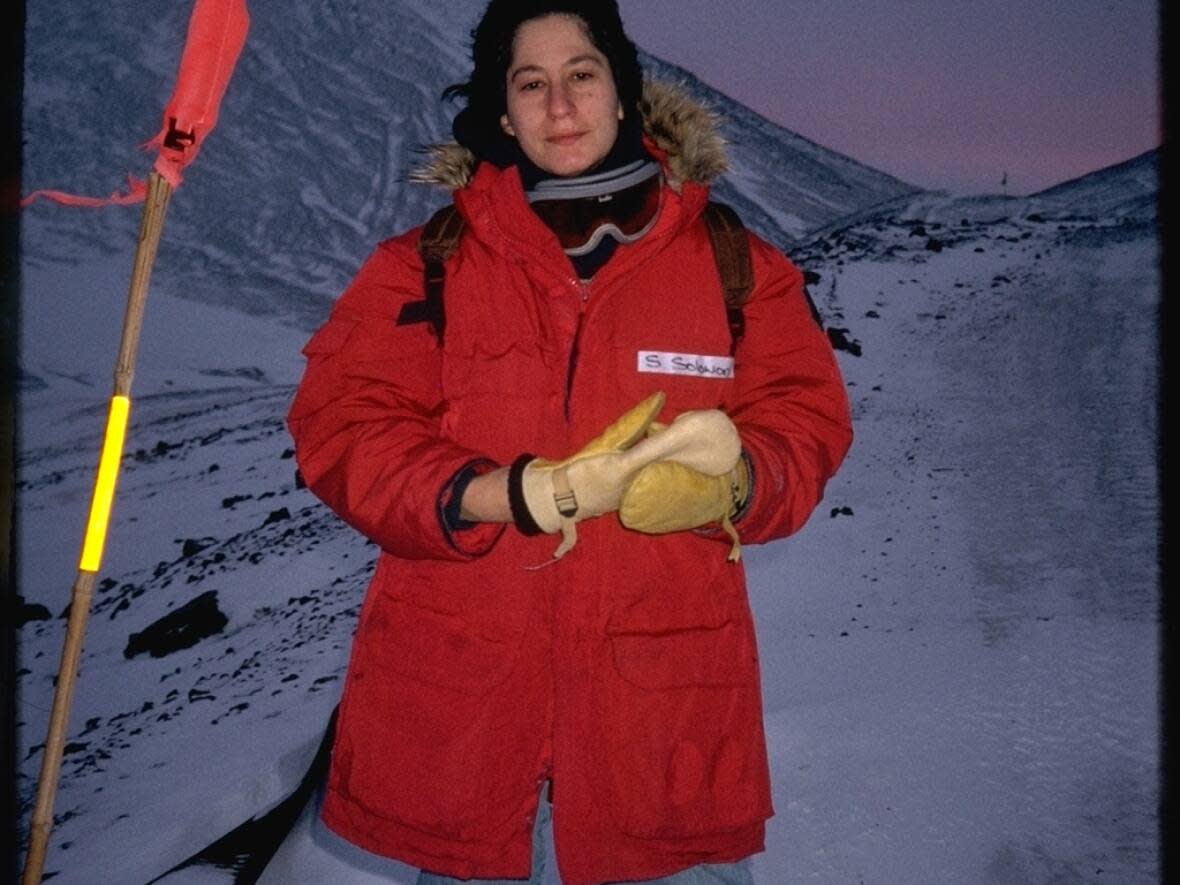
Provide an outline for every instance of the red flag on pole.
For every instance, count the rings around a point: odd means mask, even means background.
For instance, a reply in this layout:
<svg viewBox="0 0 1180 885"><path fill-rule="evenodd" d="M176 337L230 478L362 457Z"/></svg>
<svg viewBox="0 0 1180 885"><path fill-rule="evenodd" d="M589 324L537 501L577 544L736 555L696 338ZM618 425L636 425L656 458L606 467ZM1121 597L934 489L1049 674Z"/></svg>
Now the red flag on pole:
<svg viewBox="0 0 1180 885"><path fill-rule="evenodd" d="M220 105L234 67L244 44L249 21L245 0L196 0L190 21L174 92L164 111L161 130L144 147L159 150L154 168L174 189L182 182L182 170L195 159L205 138L216 124ZM146 195L146 183L128 175L129 189L122 193L117 192L106 198L85 197L52 190L39 190L25 197L21 204L26 206L41 196L67 205L98 206L143 202Z"/></svg>

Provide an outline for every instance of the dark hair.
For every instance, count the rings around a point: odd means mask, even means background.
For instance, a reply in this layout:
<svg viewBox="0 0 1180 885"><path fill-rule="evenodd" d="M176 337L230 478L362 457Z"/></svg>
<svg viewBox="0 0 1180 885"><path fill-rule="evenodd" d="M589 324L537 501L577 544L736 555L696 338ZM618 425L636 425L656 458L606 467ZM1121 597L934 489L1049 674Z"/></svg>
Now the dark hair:
<svg viewBox="0 0 1180 885"><path fill-rule="evenodd" d="M637 116L642 90L642 73L635 44L626 36L615 0L491 0L477 25L471 33L473 70L467 82L450 85L443 93L444 100L458 97L466 100L466 105L455 120L454 133L458 141L481 155L482 147L502 137L499 120L506 111L506 75L511 62L513 41L518 27L526 21L553 14L575 15L586 26L591 42L608 59L618 95L627 117Z"/></svg>

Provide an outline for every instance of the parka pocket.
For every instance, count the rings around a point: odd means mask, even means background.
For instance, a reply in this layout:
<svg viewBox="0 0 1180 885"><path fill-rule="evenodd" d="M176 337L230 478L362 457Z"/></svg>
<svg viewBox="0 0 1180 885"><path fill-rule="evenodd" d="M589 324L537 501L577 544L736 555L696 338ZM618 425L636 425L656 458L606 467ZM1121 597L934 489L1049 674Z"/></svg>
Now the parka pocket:
<svg viewBox="0 0 1180 885"><path fill-rule="evenodd" d="M456 615L415 607L397 600L387 600L388 612L396 626L389 636L390 649L385 658L388 666L405 676L425 684L467 693L480 693L501 683L509 677L518 660L521 642L520 634L493 634Z"/></svg>
<svg viewBox="0 0 1180 885"><path fill-rule="evenodd" d="M507 680L519 663L528 612L510 590L497 593L490 589L495 586L494 565L486 559L468 563L445 563L428 560L401 560L386 556L380 558L356 637L367 657L381 662L382 666L424 685L470 694L481 694Z"/></svg>
<svg viewBox="0 0 1180 885"><path fill-rule="evenodd" d="M505 759L504 749L488 736L503 732L502 718L508 705L493 692L477 694L429 688L373 660L350 674L333 760L331 788L372 814L448 840L477 843L502 827L519 809L521 795L527 797L533 771L512 771L522 760Z"/></svg>
<svg viewBox="0 0 1180 885"><path fill-rule="evenodd" d="M520 811L521 802L531 797L542 738L522 710L535 692L534 680L521 672L522 632L503 619L481 627L479 613L461 605L427 607L426 600L411 602L374 585L361 618L346 683L332 771L332 789L375 815L451 841L481 842Z"/></svg>
<svg viewBox="0 0 1180 885"><path fill-rule="evenodd" d="M677 839L734 831L756 824L772 814L757 669L751 626L748 622L726 622L718 625L656 633L621 633L608 637L609 661L602 669L597 700L602 733L600 746L612 812L621 831L640 838Z"/></svg>
<svg viewBox="0 0 1180 885"><path fill-rule="evenodd" d="M740 625L729 622L717 626L677 629L659 633L620 633L611 636L609 641L615 670L622 679L640 689L653 690L710 686L743 686L755 681L754 669L758 665L752 647L742 641Z"/></svg>

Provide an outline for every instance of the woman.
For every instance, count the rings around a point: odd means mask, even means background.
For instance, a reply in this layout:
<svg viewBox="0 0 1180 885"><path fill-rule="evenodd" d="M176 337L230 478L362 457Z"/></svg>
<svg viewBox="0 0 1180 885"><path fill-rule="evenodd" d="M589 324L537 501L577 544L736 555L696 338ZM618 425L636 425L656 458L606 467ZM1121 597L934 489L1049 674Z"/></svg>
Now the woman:
<svg viewBox="0 0 1180 885"><path fill-rule="evenodd" d="M781 538L802 526L851 443L848 404L830 346L809 312L799 271L763 240L748 236L755 279L739 339L731 333L702 210L724 160L709 115L674 91L644 83L614 2L492 2L474 32L472 79L448 91L467 100L453 127L457 144L439 148L424 178L449 186L465 228L445 269L445 324L426 322L418 228L381 244L304 350L309 364L289 417L302 473L311 489L381 549L360 619L344 691L323 817L330 828L361 847L420 866L422 883L540 879L538 816L551 815L557 866L566 885L630 881L749 883L746 858L761 850L771 806L754 635L741 564L729 555L733 530L747 543Z"/></svg>

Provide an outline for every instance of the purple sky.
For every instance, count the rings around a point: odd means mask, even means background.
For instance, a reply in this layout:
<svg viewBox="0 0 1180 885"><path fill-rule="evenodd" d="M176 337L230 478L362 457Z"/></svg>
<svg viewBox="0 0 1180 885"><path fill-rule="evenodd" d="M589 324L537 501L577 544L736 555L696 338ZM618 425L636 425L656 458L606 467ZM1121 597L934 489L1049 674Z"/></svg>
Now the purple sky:
<svg viewBox="0 0 1180 885"><path fill-rule="evenodd" d="M999 192L1006 171L1009 194L1027 193L1129 158L1160 144L1158 100L1158 8L1153 0L827 0L619 0L628 32L645 50L688 69L717 88L791 130L917 185L964 193Z"/></svg>

